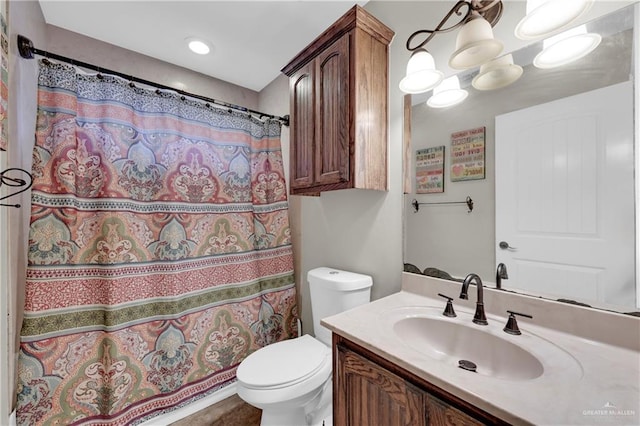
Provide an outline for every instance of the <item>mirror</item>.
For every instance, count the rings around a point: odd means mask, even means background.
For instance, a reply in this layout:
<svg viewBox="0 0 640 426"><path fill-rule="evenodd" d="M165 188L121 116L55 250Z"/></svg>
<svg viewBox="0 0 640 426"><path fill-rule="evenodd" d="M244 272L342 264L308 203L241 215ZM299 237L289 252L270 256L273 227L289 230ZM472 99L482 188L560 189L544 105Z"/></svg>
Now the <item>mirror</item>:
<svg viewBox="0 0 640 426"><path fill-rule="evenodd" d="M502 289L623 312L638 311L638 298L636 288L635 185L633 168L636 162L634 145L636 97L634 91L635 54L634 27L637 5L631 5L587 23L587 30L602 35L601 44L589 55L565 66L551 69L538 69L532 65L532 59L544 48L541 40L511 53L515 63L523 66L524 74L514 83L501 89L480 91L471 86L472 79L478 74L478 68L459 73L460 85L470 93L464 103L451 107L436 109L424 104L432 92L412 96L411 119L411 162L405 166L412 181L412 190L404 197L404 253L405 271L461 280L469 273L478 273L490 287L496 280L496 270L504 252L523 253L523 249L512 241L506 241L501 229L511 216L504 212L506 202L513 197L495 192L503 192L507 166L523 175L521 166L526 163L521 157L514 160L498 160L495 154L502 155L505 136L520 141L518 126L515 133L506 134L501 123L517 111L526 113L570 100L580 103L586 93L598 100L609 95L599 91L620 85L628 93L629 133L629 146L618 153L620 157L627 157L631 170L624 178L624 185L612 181L596 182L608 173L597 166L590 175L578 176L575 166L567 169L568 180L579 182L593 181L595 204L589 204L583 198L580 205L564 203L575 208L571 214L600 210L600 204L607 204L604 194L621 193L623 198L625 224L622 233L628 236L629 246L623 251L629 260L616 267L626 278L607 283L600 278L604 276L589 260L574 261L573 269L579 272L574 278L568 278L565 270L550 268L525 284L527 276L534 273L527 266L534 264L517 258L506 263L510 279L502 280ZM484 174L479 179L452 181L452 134L473 129L484 129ZM444 146L443 193L416 193L416 151ZM553 183L545 194L538 194L540 200L562 197L577 193L579 187L568 185L562 191ZM549 214L543 202L531 197L528 213L532 221ZM539 144L532 142L529 146L539 146L539 150L554 150L544 138ZM551 240L541 250L558 251L557 240ZM602 156L612 156L614 149L604 148L596 153ZM603 226L595 219L593 233L597 236ZM473 202L473 209L465 202L468 196ZM520 185L529 185L519 177ZM552 156L550 161L557 161L558 155ZM569 216L568 223L578 222ZM591 278L597 283L590 287ZM608 291L616 295L602 295ZM501 218L496 226L496 215ZM546 178L542 173L537 180ZM598 124L596 132L602 131Z"/></svg>

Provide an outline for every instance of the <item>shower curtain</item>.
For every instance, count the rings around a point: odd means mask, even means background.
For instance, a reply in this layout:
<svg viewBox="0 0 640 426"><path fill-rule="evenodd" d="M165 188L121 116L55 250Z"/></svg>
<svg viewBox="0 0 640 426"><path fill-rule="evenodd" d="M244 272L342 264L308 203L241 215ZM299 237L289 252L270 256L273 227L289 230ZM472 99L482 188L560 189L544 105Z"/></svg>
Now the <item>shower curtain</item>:
<svg viewBox="0 0 640 426"><path fill-rule="evenodd" d="M280 122L273 120L263 122L244 113L225 110L177 94L141 88L114 76L84 74L72 66L40 61L36 142L33 154L33 183L25 306L18 363L17 424L135 424L198 399L235 380L236 367L250 353L267 344L297 336L297 312L286 191L280 147Z"/></svg>

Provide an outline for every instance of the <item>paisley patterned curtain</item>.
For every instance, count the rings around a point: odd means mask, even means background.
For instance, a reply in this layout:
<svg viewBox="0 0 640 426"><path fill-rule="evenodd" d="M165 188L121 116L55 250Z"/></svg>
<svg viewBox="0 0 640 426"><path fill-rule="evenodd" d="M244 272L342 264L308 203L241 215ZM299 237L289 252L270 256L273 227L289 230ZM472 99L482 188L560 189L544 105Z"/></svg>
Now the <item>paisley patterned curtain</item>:
<svg viewBox="0 0 640 426"><path fill-rule="evenodd" d="M280 122L263 122L243 113L224 110L174 94L140 88L114 76L81 74L73 67L42 61L40 65L36 143L33 153L33 184L25 307L18 364L17 419L20 425L51 424L135 424L204 396L235 380L235 369L246 356L264 345L297 336L295 294L287 201L280 147Z"/></svg>

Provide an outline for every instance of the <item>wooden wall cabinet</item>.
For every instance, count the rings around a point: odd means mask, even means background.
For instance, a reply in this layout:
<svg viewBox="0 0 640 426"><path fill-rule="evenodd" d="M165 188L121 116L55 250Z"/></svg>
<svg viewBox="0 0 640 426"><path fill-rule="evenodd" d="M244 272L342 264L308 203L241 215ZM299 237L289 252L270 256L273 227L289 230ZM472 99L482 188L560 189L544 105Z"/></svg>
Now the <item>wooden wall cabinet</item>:
<svg viewBox="0 0 640 426"><path fill-rule="evenodd" d="M358 426L363 425L378 426L424 426L428 425L447 426L506 425L509 424L479 409L389 362L346 339L334 334L333 341L334 370L333 374L334 396L334 426Z"/></svg>
<svg viewBox="0 0 640 426"><path fill-rule="evenodd" d="M323 191L350 188L388 190L388 145L388 46L395 33L359 6L355 6L344 15L293 59L281 72L289 77L290 95L290 194L315 195Z"/></svg>

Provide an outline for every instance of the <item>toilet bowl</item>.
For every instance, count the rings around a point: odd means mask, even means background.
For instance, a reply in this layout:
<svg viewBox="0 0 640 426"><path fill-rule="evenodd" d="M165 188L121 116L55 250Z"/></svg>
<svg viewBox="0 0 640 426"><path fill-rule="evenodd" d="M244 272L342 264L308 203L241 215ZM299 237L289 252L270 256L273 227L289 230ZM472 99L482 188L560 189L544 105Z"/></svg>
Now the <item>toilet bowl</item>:
<svg viewBox="0 0 640 426"><path fill-rule="evenodd" d="M313 321L317 339L307 334L296 338L272 344L262 348L251 354L241 362L236 373L238 395L246 402L262 410L261 426L291 426L318 425L331 426L332 403L332 383L331 378L332 368L331 331L320 325L320 319L346 310L370 301L371 277L355 273L323 267L310 270L307 276L310 288Z"/></svg>
<svg viewBox="0 0 640 426"><path fill-rule="evenodd" d="M297 338L270 345L253 353L242 362L237 371L238 395L244 400L263 411L261 425L300 426L310 423L307 417L315 407L310 407L310 402L319 401L321 392L331 377L332 368L331 349L311 336L305 335Z"/></svg>

